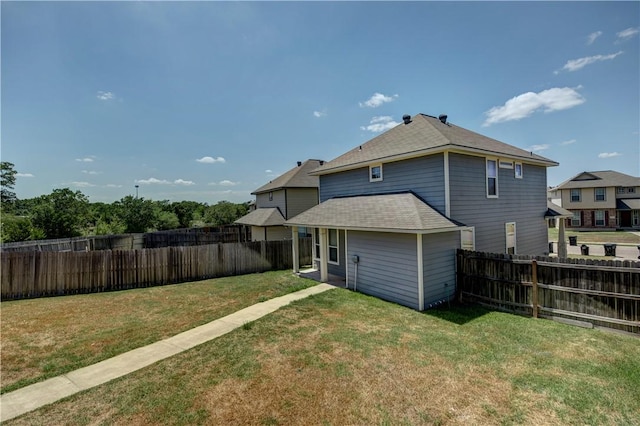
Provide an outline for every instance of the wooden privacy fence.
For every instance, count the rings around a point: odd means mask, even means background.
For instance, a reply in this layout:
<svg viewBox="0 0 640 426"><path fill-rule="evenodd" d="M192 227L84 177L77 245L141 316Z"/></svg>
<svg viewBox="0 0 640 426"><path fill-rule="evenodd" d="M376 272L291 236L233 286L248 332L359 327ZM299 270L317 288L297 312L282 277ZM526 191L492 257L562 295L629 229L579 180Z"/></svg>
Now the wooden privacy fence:
<svg viewBox="0 0 640 426"><path fill-rule="evenodd" d="M495 309L536 317L542 317L583 326L613 329L640 334L640 262L626 261L602 261L575 259L560 261L556 258L484 253L457 250L457 290L461 301L479 303Z"/></svg>
<svg viewBox="0 0 640 426"><path fill-rule="evenodd" d="M168 284L218 277L292 268L292 241L264 241L259 242L217 244L187 247L168 247L155 249L91 251L87 252L27 252L3 253L0 257L1 296L3 300L119 290ZM305 238L300 240L301 254L301 264L311 263L311 238Z"/></svg>

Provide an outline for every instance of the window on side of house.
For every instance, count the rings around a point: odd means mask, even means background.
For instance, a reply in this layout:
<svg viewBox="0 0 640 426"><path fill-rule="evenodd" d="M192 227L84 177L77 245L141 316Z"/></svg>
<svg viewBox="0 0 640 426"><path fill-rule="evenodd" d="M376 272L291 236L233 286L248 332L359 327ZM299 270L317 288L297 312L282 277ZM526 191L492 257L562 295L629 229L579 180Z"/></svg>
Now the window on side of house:
<svg viewBox="0 0 640 426"><path fill-rule="evenodd" d="M373 165L369 166L369 178L370 182L375 182L384 180L383 179L383 177L382 164L375 164L377 165Z"/></svg>
<svg viewBox="0 0 640 426"><path fill-rule="evenodd" d="M465 250L469 250L471 251L475 250L475 238L474 234L475 229L472 226L472 228L461 230L461 249Z"/></svg>
<svg viewBox="0 0 640 426"><path fill-rule="evenodd" d="M320 258L320 245L319 228L314 228L313 239L314 248L313 255L315 260L319 260Z"/></svg>
<svg viewBox="0 0 640 426"><path fill-rule="evenodd" d="M627 192L630 193L634 193L636 192L636 188L634 187L629 187L628 189L627 187Z"/></svg>
<svg viewBox="0 0 640 426"><path fill-rule="evenodd" d="M506 249L506 253L511 254L516 254L516 222L509 222L505 224Z"/></svg>
<svg viewBox="0 0 640 426"><path fill-rule="evenodd" d="M492 198L498 198L498 176L497 161L493 159L486 159L486 189L487 197Z"/></svg>
<svg viewBox="0 0 640 426"><path fill-rule="evenodd" d="M633 210L633 223L632 221L633 226L639 226L640 224L640 210Z"/></svg>
<svg viewBox="0 0 640 426"><path fill-rule="evenodd" d="M606 188L602 187L598 187L594 189L594 195L595 201L606 201Z"/></svg>
<svg viewBox="0 0 640 426"><path fill-rule="evenodd" d="M581 215L579 211L574 211L571 220L571 226L575 227L580 226L581 226Z"/></svg>
<svg viewBox="0 0 640 426"><path fill-rule="evenodd" d="M520 179L524 178L523 177L523 167L522 163L520 163L516 162L515 165L514 174L515 178Z"/></svg>
<svg viewBox="0 0 640 426"><path fill-rule="evenodd" d="M595 222L595 226L605 226L605 212L602 210L597 210L594 212Z"/></svg>
<svg viewBox="0 0 640 426"><path fill-rule="evenodd" d="M328 229L328 263L338 264L338 233L337 229Z"/></svg>
<svg viewBox="0 0 640 426"><path fill-rule="evenodd" d="M617 187L616 190L617 194L624 194L626 191L627 190L623 187Z"/></svg>
<svg viewBox="0 0 640 426"><path fill-rule="evenodd" d="M268 199L269 197L269 201L273 201L273 192L269 192Z"/></svg>
<svg viewBox="0 0 640 426"><path fill-rule="evenodd" d="M513 169L513 164L515 164L511 161L501 160L499 160L499 168L508 169Z"/></svg>
<svg viewBox="0 0 640 426"><path fill-rule="evenodd" d="M573 202L580 202L581 200L581 189L571 189L570 196L570 201Z"/></svg>

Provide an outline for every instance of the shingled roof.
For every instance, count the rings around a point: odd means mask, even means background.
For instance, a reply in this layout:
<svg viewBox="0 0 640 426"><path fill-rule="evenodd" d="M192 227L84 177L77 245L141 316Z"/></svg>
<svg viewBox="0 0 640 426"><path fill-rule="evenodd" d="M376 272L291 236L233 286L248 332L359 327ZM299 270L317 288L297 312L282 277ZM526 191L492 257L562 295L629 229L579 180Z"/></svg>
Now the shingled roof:
<svg viewBox="0 0 640 426"><path fill-rule="evenodd" d="M409 124L401 124L317 168L313 173L319 175L360 167L377 162L395 161L449 150L474 153L484 155L493 155L546 166L555 166L559 163L533 153L479 134L447 122L443 122L438 118L423 114L419 114L411 118Z"/></svg>
<svg viewBox="0 0 640 426"><path fill-rule="evenodd" d="M412 193L407 193L361 196L338 198L333 198L311 208L285 222L286 226L320 227L353 230L408 233L425 233L446 231L459 229L460 225L447 218L417 197Z"/></svg>
<svg viewBox="0 0 640 426"><path fill-rule="evenodd" d="M633 187L640 186L640 178L609 170L607 171L600 171L582 172L560 184L551 190L564 189L603 187L616 187L620 186L627 187Z"/></svg>
<svg viewBox="0 0 640 426"><path fill-rule="evenodd" d="M311 171L317 168L323 163L321 160L310 159L293 168L266 184L252 192L253 195L285 188L319 188L319 178L316 176L308 175Z"/></svg>
<svg viewBox="0 0 640 426"><path fill-rule="evenodd" d="M259 208L244 216L234 222L243 225L260 226L264 227L269 226L280 226L284 224L285 220L283 216L278 208Z"/></svg>

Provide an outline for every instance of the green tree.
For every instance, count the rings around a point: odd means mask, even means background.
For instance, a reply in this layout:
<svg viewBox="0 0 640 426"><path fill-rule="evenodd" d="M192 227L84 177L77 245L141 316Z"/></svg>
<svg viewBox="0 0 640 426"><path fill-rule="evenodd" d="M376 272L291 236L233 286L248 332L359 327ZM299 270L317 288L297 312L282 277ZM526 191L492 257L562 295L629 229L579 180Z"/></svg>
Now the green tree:
<svg viewBox="0 0 640 426"><path fill-rule="evenodd" d="M25 241L30 239L32 235L32 225L30 219L26 217L21 217L4 213L1 218L0 237L0 241L4 243L9 242Z"/></svg>
<svg viewBox="0 0 640 426"><path fill-rule="evenodd" d="M15 185L17 172L15 171L13 163L2 161L4 162L0 162L0 202L3 211L9 210L13 205L16 200L16 195L13 190Z"/></svg>
<svg viewBox="0 0 640 426"><path fill-rule="evenodd" d="M248 209L247 205L245 203L237 204L226 201L221 201L214 205L208 207L205 213L204 219L207 224L217 226L230 224L247 213Z"/></svg>
<svg viewBox="0 0 640 426"><path fill-rule="evenodd" d="M157 213L155 220L155 229L160 230L167 230L176 229L180 227L180 222L177 215L175 213L167 211L161 211Z"/></svg>
<svg viewBox="0 0 640 426"><path fill-rule="evenodd" d="M193 201L181 201L179 202L173 202L171 206L173 213L175 213L179 221L179 227L184 228L188 228L192 226L192 222L197 219L197 214L199 211L201 219L203 213L207 206L205 204Z"/></svg>
<svg viewBox="0 0 640 426"><path fill-rule="evenodd" d="M86 227L89 210L89 202L87 197L79 191L74 192L68 188L62 189L54 189L52 193L48 195L41 196L33 210L32 215L32 222L35 227L41 229L44 233L45 237L50 239L59 238L72 237L82 235L82 230Z"/></svg>
<svg viewBox="0 0 640 426"><path fill-rule="evenodd" d="M130 195L115 203L117 214L125 226L124 232L129 233L137 233L146 232L154 227L157 214L155 204L150 200L146 200L142 197L138 198Z"/></svg>

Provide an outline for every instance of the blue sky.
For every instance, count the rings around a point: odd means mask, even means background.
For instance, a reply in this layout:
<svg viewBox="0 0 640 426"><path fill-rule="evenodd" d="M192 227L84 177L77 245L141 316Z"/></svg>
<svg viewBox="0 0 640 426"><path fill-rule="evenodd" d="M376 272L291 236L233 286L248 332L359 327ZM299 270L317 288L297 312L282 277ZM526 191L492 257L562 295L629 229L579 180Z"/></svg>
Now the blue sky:
<svg viewBox="0 0 640 426"><path fill-rule="evenodd" d="M402 114L447 114L451 123L556 160L561 165L548 169L548 185L555 185L584 170L610 170L640 176L640 113L639 2L392 2L1 2L1 158L16 164L18 198L31 198L65 187L84 192L92 202L113 202L136 192L146 199L243 202L253 198L249 193L307 158L331 160L402 121Z"/></svg>

